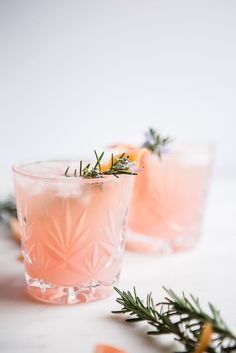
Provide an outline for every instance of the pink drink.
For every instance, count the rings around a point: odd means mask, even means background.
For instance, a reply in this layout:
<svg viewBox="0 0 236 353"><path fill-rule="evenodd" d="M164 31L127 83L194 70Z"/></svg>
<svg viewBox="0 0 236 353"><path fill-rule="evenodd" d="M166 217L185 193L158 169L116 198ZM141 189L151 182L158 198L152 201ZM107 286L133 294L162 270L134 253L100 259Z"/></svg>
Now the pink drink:
<svg viewBox="0 0 236 353"><path fill-rule="evenodd" d="M63 174L67 166L75 164L78 169L79 162L54 162L40 162L12 167L13 169L18 214L22 240L22 248L27 286L29 292L34 298L53 303L66 303L87 302L105 297L111 293L113 285L118 281L125 238L125 230L127 209L130 198L132 181L133 177L122 175L118 178L111 176L98 179L83 179L79 177L65 177Z"/></svg>
<svg viewBox="0 0 236 353"><path fill-rule="evenodd" d="M128 225L129 229L127 244L127 248L139 252L149 252L168 253L190 248L196 243L201 231L201 225L211 166L213 150L208 146L198 147L194 147L188 146L184 149L180 149L164 154L160 160L156 155L149 152L144 153L141 158L141 164L144 170L135 178L134 190L129 215Z"/></svg>

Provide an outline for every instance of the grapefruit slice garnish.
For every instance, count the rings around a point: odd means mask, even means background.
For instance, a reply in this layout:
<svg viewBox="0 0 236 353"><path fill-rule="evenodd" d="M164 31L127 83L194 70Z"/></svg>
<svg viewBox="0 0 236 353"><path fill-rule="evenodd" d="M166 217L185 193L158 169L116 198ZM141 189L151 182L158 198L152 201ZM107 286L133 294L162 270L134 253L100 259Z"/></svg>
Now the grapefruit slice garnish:
<svg viewBox="0 0 236 353"><path fill-rule="evenodd" d="M123 155L123 157L127 157L131 163L133 163L138 170L141 166L142 168L140 161L141 163L141 158L144 153L149 152L144 148L137 148L131 145L127 145L117 144L116 145L112 145L111 147L120 151L120 153L117 153L113 155L113 162L119 158ZM111 168L112 162L110 158L110 161L106 164L101 165L101 170L104 171L109 170L107 169Z"/></svg>

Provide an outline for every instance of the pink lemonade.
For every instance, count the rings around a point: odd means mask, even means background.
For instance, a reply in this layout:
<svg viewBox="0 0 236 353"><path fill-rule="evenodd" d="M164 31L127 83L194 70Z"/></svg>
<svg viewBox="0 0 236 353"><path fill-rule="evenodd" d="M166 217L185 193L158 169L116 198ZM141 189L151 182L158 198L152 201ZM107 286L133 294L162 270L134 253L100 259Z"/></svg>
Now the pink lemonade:
<svg viewBox="0 0 236 353"><path fill-rule="evenodd" d="M147 150L141 157L141 163L143 170L135 179L134 190L129 213L128 222L128 233L127 248L138 252L169 253L178 251L193 247L199 237L201 230L202 217L208 185L208 182L212 161L213 152L211 146L187 146L186 148L173 150L168 153L163 154L161 159Z"/></svg>
<svg viewBox="0 0 236 353"><path fill-rule="evenodd" d="M85 179L78 177L67 178L64 174L66 167L73 164L78 168L78 162L58 161L40 162L14 166L13 171L16 195L18 216L20 224L26 281L28 291L34 298L51 303L67 303L86 302L106 297L111 293L113 285L118 281L121 268L122 255L124 246L127 210L130 199L132 182L133 177L122 175L118 178L108 176L98 179Z"/></svg>

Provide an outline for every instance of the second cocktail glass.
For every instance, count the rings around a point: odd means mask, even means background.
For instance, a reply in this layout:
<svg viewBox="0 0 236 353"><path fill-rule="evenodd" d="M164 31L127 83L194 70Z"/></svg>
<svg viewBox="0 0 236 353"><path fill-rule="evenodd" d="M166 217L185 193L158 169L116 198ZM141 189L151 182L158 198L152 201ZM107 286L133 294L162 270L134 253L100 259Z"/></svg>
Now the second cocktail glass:
<svg viewBox="0 0 236 353"><path fill-rule="evenodd" d="M168 152L164 153L161 157L147 150L142 154L141 163L143 170L135 179L134 190L128 220L128 231L127 248L134 251L141 252L165 254L191 248L196 244L201 232L202 220L207 192L208 190L208 184L214 152L213 146L209 145L196 145L177 148L170 148Z"/></svg>

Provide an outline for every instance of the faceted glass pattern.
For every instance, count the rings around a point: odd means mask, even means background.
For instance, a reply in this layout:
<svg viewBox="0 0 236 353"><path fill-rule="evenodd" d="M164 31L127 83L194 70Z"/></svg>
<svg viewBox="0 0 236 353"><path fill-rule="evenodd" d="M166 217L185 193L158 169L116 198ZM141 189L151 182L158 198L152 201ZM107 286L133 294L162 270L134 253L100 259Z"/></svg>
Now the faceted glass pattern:
<svg viewBox="0 0 236 353"><path fill-rule="evenodd" d="M133 177L121 175L119 179L112 176L96 180L86 180L79 178L48 178L26 175L25 170L23 176L20 166L13 168L19 222L21 231L23 257L28 291L34 298L48 302L57 303L66 303L87 302L105 297L110 294L113 286L118 280L120 272L125 239L127 211L129 202Z"/></svg>

